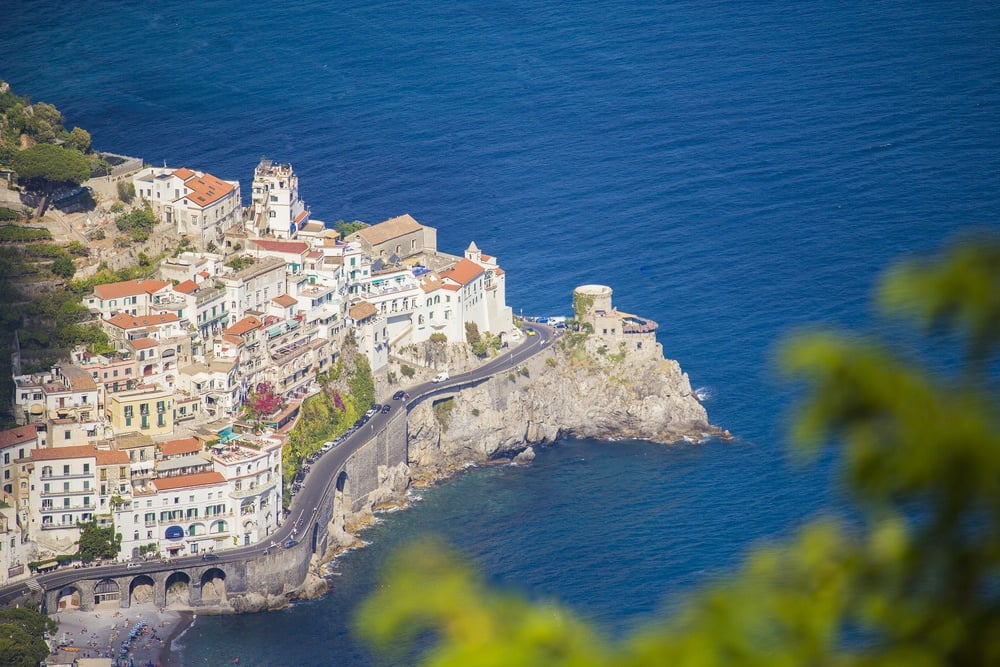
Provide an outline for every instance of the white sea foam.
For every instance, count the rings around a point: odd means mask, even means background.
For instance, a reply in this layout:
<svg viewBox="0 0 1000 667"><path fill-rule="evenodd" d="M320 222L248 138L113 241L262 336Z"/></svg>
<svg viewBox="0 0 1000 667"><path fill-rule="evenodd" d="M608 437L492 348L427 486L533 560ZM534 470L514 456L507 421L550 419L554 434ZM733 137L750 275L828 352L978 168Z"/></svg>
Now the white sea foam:
<svg viewBox="0 0 1000 667"><path fill-rule="evenodd" d="M712 390L708 387L700 387L696 389L695 388L694 393L698 400L702 402L712 399L713 394Z"/></svg>

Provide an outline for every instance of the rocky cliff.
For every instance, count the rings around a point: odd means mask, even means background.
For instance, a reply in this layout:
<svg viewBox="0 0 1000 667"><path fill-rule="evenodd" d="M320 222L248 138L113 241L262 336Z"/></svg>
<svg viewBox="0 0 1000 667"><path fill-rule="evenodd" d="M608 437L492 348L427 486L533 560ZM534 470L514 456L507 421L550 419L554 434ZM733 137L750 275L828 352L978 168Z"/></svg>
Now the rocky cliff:
<svg viewBox="0 0 1000 667"><path fill-rule="evenodd" d="M612 353L582 334L567 334L542 353L510 372L504 373L446 400L424 400L409 415L409 456L414 482L433 480L467 464L511 457L527 447L567 436L607 439L635 438L664 442L726 434L709 424L707 414L692 390L687 376L676 361L664 359L661 347Z"/></svg>

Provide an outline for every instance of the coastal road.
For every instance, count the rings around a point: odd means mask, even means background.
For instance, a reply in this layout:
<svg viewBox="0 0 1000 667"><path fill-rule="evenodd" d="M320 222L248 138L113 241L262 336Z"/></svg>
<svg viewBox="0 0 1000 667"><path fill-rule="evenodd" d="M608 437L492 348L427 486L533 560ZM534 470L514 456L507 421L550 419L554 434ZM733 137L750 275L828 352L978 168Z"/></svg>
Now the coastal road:
<svg viewBox="0 0 1000 667"><path fill-rule="evenodd" d="M241 561L264 554L265 550L279 548L285 540L306 534L306 527L311 525L321 500L347 460L381 430L398 409L406 409L434 395L456 392L516 367L524 361L547 348L557 336L557 330L539 323L523 322L523 331L534 331L535 335L526 335L524 341L516 347L502 350L498 356L483 365L439 383L425 382L408 388L409 397L405 402L389 400L390 414L376 413L367 422L359 424L332 449L324 453L313 463L292 503L282 525L262 542L217 552L218 559L206 562L202 556L190 556L171 559L169 563L160 561L140 561L140 567L129 569L125 563L81 569L65 568L35 577L36 581L48 590L69 584L82 577L90 578L135 575L201 565ZM22 582L0 589L0 605L6 604L29 591L28 584Z"/></svg>

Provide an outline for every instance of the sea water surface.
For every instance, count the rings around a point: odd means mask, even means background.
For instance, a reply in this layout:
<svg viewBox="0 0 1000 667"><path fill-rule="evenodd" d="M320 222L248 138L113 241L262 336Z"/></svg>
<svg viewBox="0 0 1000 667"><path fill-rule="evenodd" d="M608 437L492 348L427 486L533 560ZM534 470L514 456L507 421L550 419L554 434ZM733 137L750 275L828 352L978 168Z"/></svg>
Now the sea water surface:
<svg viewBox="0 0 1000 667"><path fill-rule="evenodd" d="M672 447L649 443L558 442L527 468L483 468L430 491L411 510L393 513L364 536L372 545L340 559L331 596L280 613L231 618L201 618L183 640L185 664L285 665L380 665L348 632L352 610L376 586L378 566L396 545L424 533L443 534L498 583L564 602L615 635L624 633L704 581L733 571L751 545L787 535L808 518L843 506L835 485L835 456L805 468L788 463L784 421L795 391L776 378L774 347L789 332L810 323L878 332L882 327L867 305L879 271L901 255L935 249L963 228L996 225L1000 208L1000 10L990 2L610 2L299 1L258 3L206 0L198 4L19 2L3 9L5 50L0 75L19 93L58 105L69 121L91 131L97 148L240 180L245 191L260 156L293 164L315 219L378 221L406 212L437 229L440 248L458 253L473 240L508 272L508 303L524 314L568 314L573 286L591 282L611 285L619 308L658 320L662 346L709 395L710 419L739 436L734 442Z"/></svg>

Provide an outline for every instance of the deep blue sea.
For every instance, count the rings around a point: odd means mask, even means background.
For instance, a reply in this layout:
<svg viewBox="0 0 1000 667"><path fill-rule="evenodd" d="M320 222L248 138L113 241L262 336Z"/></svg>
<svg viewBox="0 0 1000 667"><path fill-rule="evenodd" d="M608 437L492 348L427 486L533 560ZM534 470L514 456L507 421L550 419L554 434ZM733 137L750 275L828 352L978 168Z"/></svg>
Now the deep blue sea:
<svg viewBox="0 0 1000 667"><path fill-rule="evenodd" d="M712 577L732 572L750 546L787 535L811 516L842 509L833 455L808 468L791 464L786 456L785 417L795 394L774 373L774 347L788 332L809 323L877 331L868 302L876 277L896 257L933 249L969 226L997 226L1000 208L1000 11L995 2L802 2L416 1L260 2L205 0L197 4L33 1L5 5L0 75L20 93L58 105L69 122L92 131L95 147L173 166L188 166L247 184L261 155L294 165L315 219L378 221L406 212L439 230L440 248L459 253L472 239L508 271L508 301L524 314L569 313L572 287L590 281L611 285L618 307L658 320L662 346L711 396L706 405L713 422L739 435L735 442L671 448L649 443L558 442L527 468L483 468L429 491L409 510L391 514L364 536L372 545L341 559L332 595L287 611L250 617L200 618L184 639L184 665L304 665L379 665L348 633L352 609L376 586L378 567L395 546L423 532L441 534L473 558L492 580L535 597L559 599L617 636Z"/></svg>

